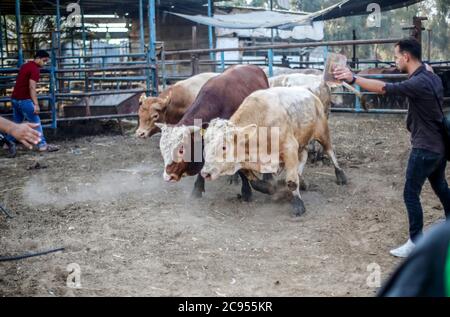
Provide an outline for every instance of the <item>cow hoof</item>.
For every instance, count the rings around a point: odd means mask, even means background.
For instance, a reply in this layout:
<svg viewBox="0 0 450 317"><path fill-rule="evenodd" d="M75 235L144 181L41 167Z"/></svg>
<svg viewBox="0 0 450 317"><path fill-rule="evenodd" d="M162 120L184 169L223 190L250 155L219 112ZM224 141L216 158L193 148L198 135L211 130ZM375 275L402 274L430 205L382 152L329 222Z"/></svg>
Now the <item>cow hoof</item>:
<svg viewBox="0 0 450 317"><path fill-rule="evenodd" d="M264 173L266 174L263 174L263 181L265 182L272 183L272 182L274 179L273 174L268 173Z"/></svg>
<svg viewBox="0 0 450 317"><path fill-rule="evenodd" d="M319 150L319 152L318 150L314 158L314 163L320 162L324 160L324 155L323 151Z"/></svg>
<svg viewBox="0 0 450 317"><path fill-rule="evenodd" d="M268 195L272 195L276 192L275 188L271 183L259 180L253 180L255 181L250 181L250 183L253 189L257 191Z"/></svg>
<svg viewBox="0 0 450 317"><path fill-rule="evenodd" d="M239 183L239 176L237 173L229 177L229 180L228 178L229 185L239 185L240 181Z"/></svg>
<svg viewBox="0 0 450 317"><path fill-rule="evenodd" d="M292 191L293 191L297 190L298 186L298 184L293 181L288 181L287 184L288 189Z"/></svg>
<svg viewBox="0 0 450 317"><path fill-rule="evenodd" d="M194 189L191 194L191 197L197 199L203 198L202 197L202 191L197 189Z"/></svg>
<svg viewBox="0 0 450 317"><path fill-rule="evenodd" d="M238 194L237 196L238 200L240 200L246 202L251 202L252 200L252 193L248 193L250 194Z"/></svg>
<svg viewBox="0 0 450 317"><path fill-rule="evenodd" d="M294 210L294 215L295 217L299 217L303 215L306 211L306 209L303 200L297 196L295 196L292 203Z"/></svg>
<svg viewBox="0 0 450 317"><path fill-rule="evenodd" d="M346 185L348 183L347 178L343 170L341 169L335 169L335 172L338 186L339 185Z"/></svg>
<svg viewBox="0 0 450 317"><path fill-rule="evenodd" d="M303 191L307 191L308 187L306 182L302 179L300 180L299 189Z"/></svg>

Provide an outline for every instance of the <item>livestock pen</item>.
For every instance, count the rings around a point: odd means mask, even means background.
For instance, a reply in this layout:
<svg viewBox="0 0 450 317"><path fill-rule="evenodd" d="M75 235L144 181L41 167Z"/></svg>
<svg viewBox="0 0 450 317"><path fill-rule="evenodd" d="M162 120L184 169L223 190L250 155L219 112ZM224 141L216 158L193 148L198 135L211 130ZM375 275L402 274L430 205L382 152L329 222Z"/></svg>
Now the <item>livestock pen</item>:
<svg viewBox="0 0 450 317"><path fill-rule="evenodd" d="M190 197L193 179L188 177L176 184L165 183L162 176L164 165L159 148L159 135L144 140L133 137L141 93L154 96L178 81L206 71L222 72L231 65L246 63L257 64L265 69L269 77L287 69L275 61L275 56L305 48L323 47L324 57L338 47L373 45L394 45L398 38L336 41L308 41L301 43L260 45L237 48L214 48L212 27L203 28L208 49L194 47L175 47L157 37L155 20L159 5L170 7L171 1L137 0L124 9L121 1L80 1L83 8L81 26L64 29L60 26L62 8L71 1L46 1L40 10L44 14L56 17L55 29L39 32L21 32L20 16L34 13L33 1L15 0L0 3L1 16L16 14L17 28L16 38L1 31L0 110L3 117L11 116L10 95L19 67L35 48L23 49L21 36L39 37L51 54L51 65L43 70L39 97L43 104L43 120L47 131L55 131L49 137L60 145L60 152L39 154L22 149L14 160L0 154L0 202L8 214L0 213L0 257L55 250L59 253L13 261L0 261L0 296L374 296L380 285L369 282L374 267L384 281L401 261L387 255L392 247L402 242L407 234L407 223L402 195L405 171L410 144L404 121L407 105L402 103L396 108L382 100L368 111L363 110L359 98L349 91L338 91L344 102L332 108L329 123L336 155L349 180L348 186L337 186L328 160L307 163L304 176L308 188L301 194L309 210L301 217L292 217L289 198L275 197L254 192L252 202L244 202L238 197L239 187L225 178L209 183L201 200ZM124 45L95 45L95 39L85 20L94 19L87 14L114 13L116 9L122 18L127 13L137 21L136 40ZM430 186L426 185L422 196L426 226L439 221L443 212ZM356 70L383 65L392 66L392 61L358 59L355 53L349 64ZM224 53L235 50L259 54L263 59L229 60ZM448 78L449 61L428 61L443 78ZM324 62L302 60L288 69L312 68L323 69ZM206 7L189 0L189 4L211 16L213 1L201 1ZM405 75L374 74L365 77L396 81L404 79ZM449 83L445 82L447 103L450 96Z"/></svg>

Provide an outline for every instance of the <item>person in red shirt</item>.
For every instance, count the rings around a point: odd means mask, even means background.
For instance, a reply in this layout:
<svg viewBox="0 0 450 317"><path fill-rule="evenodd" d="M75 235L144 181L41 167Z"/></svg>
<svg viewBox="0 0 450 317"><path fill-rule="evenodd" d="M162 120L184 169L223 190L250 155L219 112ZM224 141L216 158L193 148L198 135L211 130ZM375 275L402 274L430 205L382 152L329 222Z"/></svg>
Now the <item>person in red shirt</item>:
<svg viewBox="0 0 450 317"><path fill-rule="evenodd" d="M26 120L31 123L36 124L36 129L40 134L41 139L37 146L40 152L48 151L48 152L58 150L57 146L48 145L44 136L39 114L40 109L37 97L36 87L40 77L40 68L44 66L49 60L49 55L45 50L40 50L35 53L34 60L28 62L21 66L12 95L13 115L13 121L18 124ZM14 157L16 153L15 144L15 139L11 134L6 137L9 142L9 149L10 157Z"/></svg>

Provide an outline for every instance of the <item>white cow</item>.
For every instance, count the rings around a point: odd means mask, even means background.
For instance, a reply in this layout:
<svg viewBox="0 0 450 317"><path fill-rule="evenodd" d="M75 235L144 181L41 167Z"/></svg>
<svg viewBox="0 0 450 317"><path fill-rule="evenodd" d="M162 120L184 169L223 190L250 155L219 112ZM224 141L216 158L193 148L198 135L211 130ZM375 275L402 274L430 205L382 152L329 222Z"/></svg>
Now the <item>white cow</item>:
<svg viewBox="0 0 450 317"><path fill-rule="evenodd" d="M243 103L236 112L229 120L217 119L212 121L204 136L204 148L205 164L202 170L202 176L211 181L222 175L232 175L240 169L248 172L269 173L277 172L282 166L286 171L286 186L294 193L294 213L298 216L305 212L305 207L300 195L299 186L300 178L307 160L307 154L306 147L311 140L317 140L322 145L334 164L336 176L338 184L346 184L347 180L344 172L339 166L332 147L327 118L321 101L309 89L297 87L279 87L255 92L245 99ZM267 153L262 153L267 149Z"/></svg>

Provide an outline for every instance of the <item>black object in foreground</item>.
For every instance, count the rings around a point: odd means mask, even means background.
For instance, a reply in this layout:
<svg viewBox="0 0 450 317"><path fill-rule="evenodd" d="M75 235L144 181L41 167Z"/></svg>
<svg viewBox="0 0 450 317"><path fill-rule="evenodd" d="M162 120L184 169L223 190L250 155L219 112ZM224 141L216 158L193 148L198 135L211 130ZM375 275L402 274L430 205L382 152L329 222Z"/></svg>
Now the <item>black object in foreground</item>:
<svg viewBox="0 0 450 317"><path fill-rule="evenodd" d="M65 250L63 249L65 248L56 248L58 249L53 249L45 251L34 253L28 253L23 255L15 256L8 256L0 257L0 262L10 261L19 260L31 257L42 256L40 255L45 255L56 252Z"/></svg>

